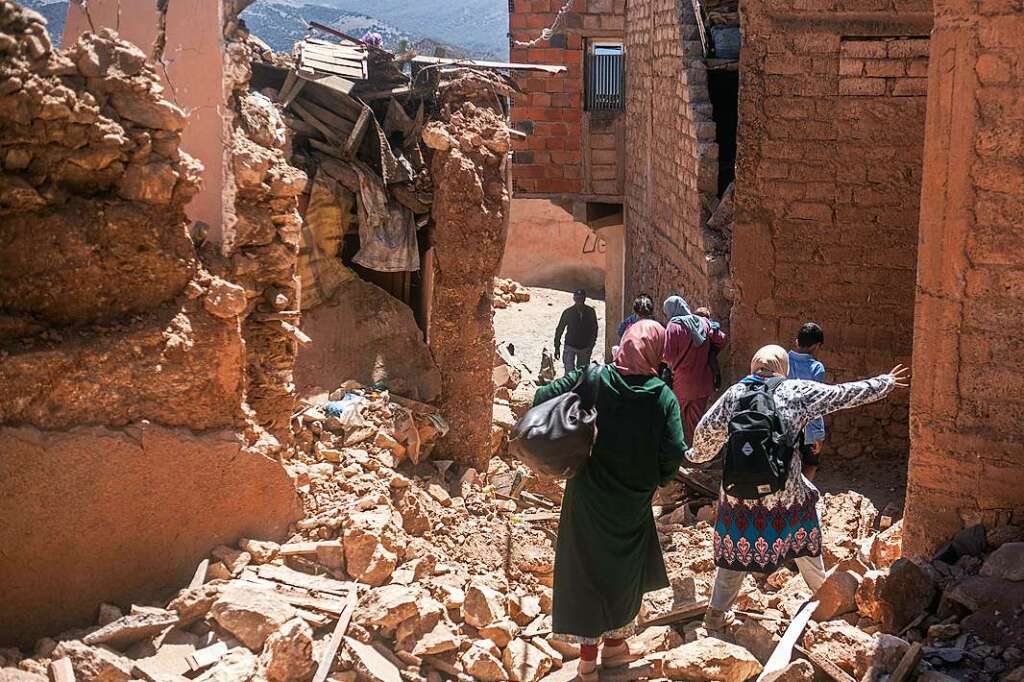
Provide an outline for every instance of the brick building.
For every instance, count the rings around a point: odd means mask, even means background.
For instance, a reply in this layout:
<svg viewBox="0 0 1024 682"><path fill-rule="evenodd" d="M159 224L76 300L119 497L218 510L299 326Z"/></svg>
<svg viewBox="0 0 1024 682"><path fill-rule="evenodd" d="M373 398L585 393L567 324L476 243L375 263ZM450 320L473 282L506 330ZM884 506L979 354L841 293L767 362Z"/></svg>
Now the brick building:
<svg viewBox="0 0 1024 682"><path fill-rule="evenodd" d="M929 80L928 122L925 137L915 327L910 460L904 553L926 553L962 526L984 521L988 527L1010 521L1024 524L1024 428L1019 417L1024 399L1024 366L1021 331L1024 327L1024 17L1013 3L985 0L976 5L937 0Z"/></svg>
<svg viewBox="0 0 1024 682"><path fill-rule="evenodd" d="M908 436L908 394L830 419L829 455L885 457L900 467L911 449L907 510L907 552L925 552L967 522L1024 522L1020 487L1024 480L1024 433L1015 419L1024 390L1020 380L1021 276L1024 198L1021 134L1024 21L1012 2L985 0L971 7L951 0L915 0L775 0L741 5L742 48L738 62L709 57L690 2L630 0L625 15L625 51L623 300L645 290L659 297L679 290L695 304L710 304L718 317L731 326L732 376L741 375L752 352L766 342L789 344L801 322L812 318L825 325L830 383L886 371L894 362L914 360L912 447ZM556 195L562 194L538 182L531 191Z"/></svg>

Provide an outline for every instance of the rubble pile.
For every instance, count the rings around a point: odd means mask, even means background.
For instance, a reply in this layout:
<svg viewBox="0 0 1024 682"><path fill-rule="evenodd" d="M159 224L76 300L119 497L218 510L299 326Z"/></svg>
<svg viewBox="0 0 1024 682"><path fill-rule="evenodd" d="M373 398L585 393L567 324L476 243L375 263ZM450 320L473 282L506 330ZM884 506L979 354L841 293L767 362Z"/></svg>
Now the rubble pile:
<svg viewBox="0 0 1024 682"><path fill-rule="evenodd" d="M495 278L493 291L494 301L494 307L500 309L508 308L509 304L527 302L530 300L530 293L528 289L519 283L509 279Z"/></svg>
<svg viewBox="0 0 1024 682"><path fill-rule="evenodd" d="M578 648L552 638L550 617L558 496L550 494L504 454L492 458L486 472L458 466L436 446L447 426L434 407L349 381L321 402L295 414L296 454L285 464L303 499L305 513L283 544L252 539L217 548L200 564L191 583L167 601L130 607L101 606L95 626L40 640L29 658L14 650L4 650L0 679L40 680L59 667L70 668L77 680L311 680L319 669L317 680L512 680L518 682L572 679ZM813 614L793 662L767 679L904 680L916 669L922 680L996 680L1021 665L1022 601L1013 597L1024 589L1022 532L1014 527L967 529L931 563L899 558L900 522L889 524L864 497L851 492L825 496L822 503L829 572ZM739 622L727 634L709 638L700 623L714 571L707 504L694 517L656 510L672 586L646 596L638 633L627 641L640 660L604 677L615 679L745 680L757 678L794 617L810 596L801 578L784 568L766 580L748 578L737 603ZM704 485L689 471L663 495L702 499L691 490ZM507 348L496 351L505 373L514 374L517 363Z"/></svg>

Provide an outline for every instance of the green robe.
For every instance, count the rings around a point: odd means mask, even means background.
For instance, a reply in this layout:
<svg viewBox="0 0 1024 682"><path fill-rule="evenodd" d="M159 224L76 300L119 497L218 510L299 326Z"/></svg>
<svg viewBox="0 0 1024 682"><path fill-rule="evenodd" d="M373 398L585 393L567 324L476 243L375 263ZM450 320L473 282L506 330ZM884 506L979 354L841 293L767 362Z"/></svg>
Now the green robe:
<svg viewBox="0 0 1024 682"><path fill-rule="evenodd" d="M613 366L604 366L600 372L596 441L590 459L577 476L567 482L556 545L553 605L553 629L556 636L585 643L595 643L604 636L627 636L640 609L643 593L669 586L651 508L654 491L675 475L686 448L678 403L671 389L657 377L621 375ZM537 390L535 405L571 390L580 374L575 372Z"/></svg>

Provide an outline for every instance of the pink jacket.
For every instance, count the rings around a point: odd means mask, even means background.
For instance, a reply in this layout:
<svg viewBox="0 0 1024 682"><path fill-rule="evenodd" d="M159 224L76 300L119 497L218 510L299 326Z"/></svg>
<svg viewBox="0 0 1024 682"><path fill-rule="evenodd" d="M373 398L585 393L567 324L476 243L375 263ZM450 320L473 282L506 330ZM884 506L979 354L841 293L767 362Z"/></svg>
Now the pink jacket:
<svg viewBox="0 0 1024 682"><path fill-rule="evenodd" d="M711 397L714 391L714 380L712 372L708 365L709 352L713 348L721 348L727 343L727 336L719 329L713 329L711 323L702 317L706 339L702 345L696 346L690 332L678 323L670 322L666 328L665 362L673 372L673 392L680 401Z"/></svg>

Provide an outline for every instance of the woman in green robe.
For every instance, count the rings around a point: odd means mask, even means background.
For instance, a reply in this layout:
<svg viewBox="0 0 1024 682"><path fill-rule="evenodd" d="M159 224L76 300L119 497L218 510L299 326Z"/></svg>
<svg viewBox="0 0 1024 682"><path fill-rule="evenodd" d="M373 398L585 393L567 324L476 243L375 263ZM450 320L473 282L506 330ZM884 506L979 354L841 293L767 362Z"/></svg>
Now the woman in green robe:
<svg viewBox="0 0 1024 682"><path fill-rule="evenodd" d="M603 666L629 663L629 655L623 639L632 633L644 593L669 586L651 508L653 494L657 488L674 477L686 448L678 403L671 389L657 376L664 349L665 331L657 321L641 319L629 328L616 353L613 364L598 368L597 435L589 460L575 477L568 481L563 501L556 550L553 601L553 629L556 637L581 644L580 678L588 680L596 679L597 645L604 640ZM581 372L574 372L538 390L535 405L573 389Z"/></svg>

